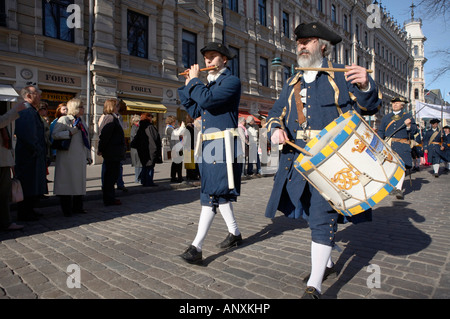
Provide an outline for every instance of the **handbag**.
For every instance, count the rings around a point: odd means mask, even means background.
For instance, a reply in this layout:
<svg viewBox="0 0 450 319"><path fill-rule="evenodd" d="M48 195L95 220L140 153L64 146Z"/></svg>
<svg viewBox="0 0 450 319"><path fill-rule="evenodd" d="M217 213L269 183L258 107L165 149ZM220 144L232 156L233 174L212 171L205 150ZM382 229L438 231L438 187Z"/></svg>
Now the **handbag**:
<svg viewBox="0 0 450 319"><path fill-rule="evenodd" d="M70 146L71 140L71 138L67 139L62 139L54 140L51 147L54 149L59 150L68 150Z"/></svg>
<svg viewBox="0 0 450 319"><path fill-rule="evenodd" d="M16 178L13 178L11 181L11 199L12 203L16 203L24 200L23 191L21 185L20 180Z"/></svg>

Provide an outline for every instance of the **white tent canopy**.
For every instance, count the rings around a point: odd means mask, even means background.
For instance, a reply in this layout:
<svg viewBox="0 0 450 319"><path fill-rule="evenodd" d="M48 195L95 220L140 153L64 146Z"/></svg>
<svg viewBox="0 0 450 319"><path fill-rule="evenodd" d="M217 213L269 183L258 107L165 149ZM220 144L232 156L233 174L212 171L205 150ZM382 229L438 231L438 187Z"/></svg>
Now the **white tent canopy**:
<svg viewBox="0 0 450 319"><path fill-rule="evenodd" d="M416 102L416 114L417 118L434 118L441 119L441 117L444 119L450 120L450 106L429 104L421 102Z"/></svg>
<svg viewBox="0 0 450 319"><path fill-rule="evenodd" d="M0 84L0 101L15 102L17 101L17 98L19 95L11 85Z"/></svg>

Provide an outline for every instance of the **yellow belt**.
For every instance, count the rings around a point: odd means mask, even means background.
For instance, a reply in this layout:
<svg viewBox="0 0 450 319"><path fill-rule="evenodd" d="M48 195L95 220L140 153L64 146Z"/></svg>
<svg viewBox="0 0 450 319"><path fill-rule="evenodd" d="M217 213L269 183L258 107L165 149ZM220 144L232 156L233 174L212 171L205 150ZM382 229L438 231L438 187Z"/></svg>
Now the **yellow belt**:
<svg viewBox="0 0 450 319"><path fill-rule="evenodd" d="M431 144L437 145L441 145L441 143L437 142L431 142Z"/></svg>
<svg viewBox="0 0 450 319"><path fill-rule="evenodd" d="M306 132L302 130L298 130L297 132L296 139L298 140L302 140L309 141L321 132L321 130L306 130Z"/></svg>
<svg viewBox="0 0 450 319"><path fill-rule="evenodd" d="M218 131L220 132L216 132L210 133L202 134L202 139L203 141L214 140L224 138L224 133L225 131ZM238 129L228 129L227 131L230 131L234 137L240 136L237 130Z"/></svg>

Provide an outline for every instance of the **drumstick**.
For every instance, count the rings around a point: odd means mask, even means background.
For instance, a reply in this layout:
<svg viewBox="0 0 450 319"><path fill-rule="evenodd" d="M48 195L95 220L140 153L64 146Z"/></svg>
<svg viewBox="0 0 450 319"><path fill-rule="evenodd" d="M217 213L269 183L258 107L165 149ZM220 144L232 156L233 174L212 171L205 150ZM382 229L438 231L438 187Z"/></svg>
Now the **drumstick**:
<svg viewBox="0 0 450 319"><path fill-rule="evenodd" d="M321 68L303 67L296 67L295 70L312 71L321 71L340 72L346 72L350 71L350 69L342 68ZM373 73L373 70L367 69L367 73Z"/></svg>
<svg viewBox="0 0 450 319"><path fill-rule="evenodd" d="M213 70L218 68L218 66L210 66L212 67L208 67L200 69L198 70L200 71L208 71ZM185 71L181 73L178 74L181 75L185 75L189 74L189 71Z"/></svg>
<svg viewBox="0 0 450 319"><path fill-rule="evenodd" d="M301 152L305 155L312 157L314 156L303 148L288 140L284 141L291 146L295 148Z"/></svg>

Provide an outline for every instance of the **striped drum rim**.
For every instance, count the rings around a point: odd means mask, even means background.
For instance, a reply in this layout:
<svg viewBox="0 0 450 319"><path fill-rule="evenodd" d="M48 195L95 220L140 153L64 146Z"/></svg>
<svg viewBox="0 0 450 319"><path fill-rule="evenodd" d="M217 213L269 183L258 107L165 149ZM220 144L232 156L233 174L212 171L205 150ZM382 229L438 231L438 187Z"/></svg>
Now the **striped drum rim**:
<svg viewBox="0 0 450 319"><path fill-rule="evenodd" d="M315 137L311 141L306 144L305 149L309 152L320 140L324 136L335 127L343 121L349 118L351 118L347 124L340 133L319 152L308 160L301 164L300 164L305 157L303 154L300 154L294 164L296 169L303 173L307 172L313 168L319 165L333 153L333 149L335 150L345 143L352 133L352 131L361 121L359 117L351 111L349 111L333 121L328 125Z"/></svg>

